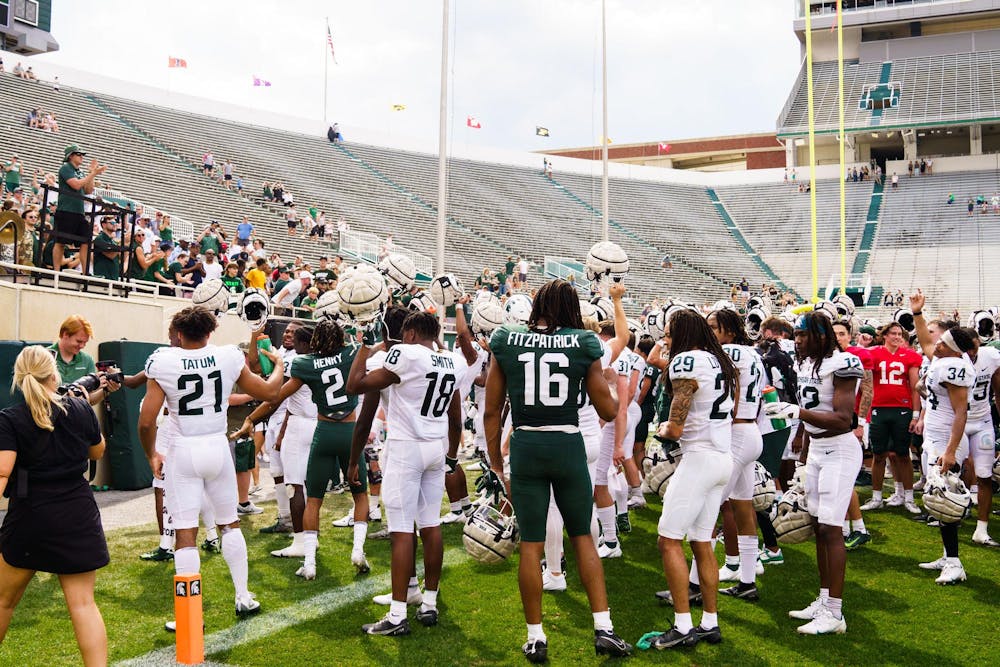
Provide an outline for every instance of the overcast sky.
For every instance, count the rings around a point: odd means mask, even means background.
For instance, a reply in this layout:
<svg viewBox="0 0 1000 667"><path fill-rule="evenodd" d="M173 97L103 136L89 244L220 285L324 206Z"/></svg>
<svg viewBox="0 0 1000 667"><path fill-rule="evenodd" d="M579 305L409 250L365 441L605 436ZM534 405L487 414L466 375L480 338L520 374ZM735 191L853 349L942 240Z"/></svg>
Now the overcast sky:
<svg viewBox="0 0 1000 667"><path fill-rule="evenodd" d="M176 91L309 118L323 118L324 62L329 65L328 118L344 124L409 135L437 134L442 6L440 0L297 1L217 1L55 0L52 30L62 49L40 59ZM615 144L772 130L799 67L799 47L792 31L791 0L608 0L609 135ZM600 136L600 0L451 0L450 130L455 141L528 150L595 144ZM325 17L329 16L338 65L328 59ZM185 58L187 70L167 70L168 56ZM548 127L552 135L548 140L534 137L535 125ZM271 81L271 88L253 88L253 75ZM465 129L469 114L479 119L482 130ZM406 104L404 112L389 111L392 104Z"/></svg>

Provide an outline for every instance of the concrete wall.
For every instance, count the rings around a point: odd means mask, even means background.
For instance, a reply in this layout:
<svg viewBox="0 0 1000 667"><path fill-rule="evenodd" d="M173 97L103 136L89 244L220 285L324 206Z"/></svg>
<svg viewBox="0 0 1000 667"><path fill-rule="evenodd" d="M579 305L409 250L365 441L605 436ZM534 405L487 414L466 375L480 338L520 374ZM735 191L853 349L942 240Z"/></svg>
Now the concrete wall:
<svg viewBox="0 0 1000 667"><path fill-rule="evenodd" d="M994 50L1000 48L1000 30L985 30L972 32L944 34L860 43L860 61L865 62L880 62L905 58Z"/></svg>
<svg viewBox="0 0 1000 667"><path fill-rule="evenodd" d="M934 173L977 171L996 170L1000 169L1000 153L991 155L963 156L933 158L933 169ZM907 173L907 161L900 160L887 162L887 171L890 175L894 170L901 174Z"/></svg>

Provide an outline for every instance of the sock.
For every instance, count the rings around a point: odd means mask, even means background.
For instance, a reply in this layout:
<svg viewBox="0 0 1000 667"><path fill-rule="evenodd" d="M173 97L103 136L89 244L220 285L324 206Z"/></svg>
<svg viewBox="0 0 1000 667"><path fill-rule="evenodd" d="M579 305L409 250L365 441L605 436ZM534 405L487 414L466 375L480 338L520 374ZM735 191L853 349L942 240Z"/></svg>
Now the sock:
<svg viewBox="0 0 1000 667"><path fill-rule="evenodd" d="M171 526L171 522L169 521L169 517L165 517L164 522L164 526L159 545L160 548L166 550L172 550L174 545L174 531Z"/></svg>
<svg viewBox="0 0 1000 667"><path fill-rule="evenodd" d="M375 510L379 508L380 504L380 495L371 495L369 501L370 512Z"/></svg>
<svg viewBox="0 0 1000 667"><path fill-rule="evenodd" d="M212 541L218 539L218 534L217 529L214 525L210 527L206 528L206 541Z"/></svg>
<svg viewBox="0 0 1000 667"><path fill-rule="evenodd" d="M700 585L700 579L698 571L696 558L692 557L689 575L689 583L696 586Z"/></svg>
<svg viewBox="0 0 1000 667"><path fill-rule="evenodd" d="M850 534L850 520L845 519L842 526L842 532L845 538Z"/></svg>
<svg viewBox="0 0 1000 667"><path fill-rule="evenodd" d="M460 499L461 509L464 511L471 507L472 503L468 495L467 495Z"/></svg>
<svg viewBox="0 0 1000 667"><path fill-rule="evenodd" d="M278 520L282 523L290 523L291 519L289 503L289 499L287 495L286 486L284 482L275 482L275 495L278 512Z"/></svg>
<svg viewBox="0 0 1000 667"><path fill-rule="evenodd" d="M398 601L394 599L390 602L390 609L387 616L392 623L397 624L406 619L407 615L407 605L406 601Z"/></svg>
<svg viewBox="0 0 1000 667"><path fill-rule="evenodd" d="M461 512L463 506L461 501L457 501L455 502L450 502L449 504L451 512L455 513L457 514Z"/></svg>
<svg viewBox="0 0 1000 667"><path fill-rule="evenodd" d="M356 522L353 527L353 552L363 552L367 533L367 522Z"/></svg>
<svg viewBox="0 0 1000 667"><path fill-rule="evenodd" d="M423 596L423 605L429 608L436 608L436 600L438 592L437 590L433 590L425 589Z"/></svg>
<svg viewBox="0 0 1000 667"><path fill-rule="evenodd" d="M700 624L702 628L707 629L711 629L718 626L718 617L717 613L707 612L703 612L702 620Z"/></svg>
<svg viewBox="0 0 1000 667"><path fill-rule="evenodd" d="M304 531L303 538L305 548L304 565L316 567L316 553L318 545L318 531Z"/></svg>
<svg viewBox="0 0 1000 667"><path fill-rule="evenodd" d="M593 612L594 626L594 630L602 630L610 632L613 631L613 627L610 615L610 610L599 612Z"/></svg>
<svg viewBox="0 0 1000 667"><path fill-rule="evenodd" d="M731 569L735 570L738 569L740 563L740 559L739 555L735 556L731 556L727 554L725 557L725 565Z"/></svg>
<svg viewBox="0 0 1000 667"><path fill-rule="evenodd" d="M174 557L175 573L180 574L191 574L200 572L200 555L197 548L193 547L186 547L176 551Z"/></svg>
<svg viewBox="0 0 1000 667"><path fill-rule="evenodd" d="M766 512L757 512L756 516L765 547L773 553L778 550L777 537L768 513Z"/></svg>
<svg viewBox="0 0 1000 667"><path fill-rule="evenodd" d="M820 600L825 603L827 599L829 599L829 588L820 588L819 595Z"/></svg>
<svg viewBox="0 0 1000 667"><path fill-rule="evenodd" d="M873 490L872 499L875 500L881 501L883 498L883 492L880 490Z"/></svg>
<svg viewBox="0 0 1000 667"><path fill-rule="evenodd" d="M412 590L418 589L419 583L417 578L418 577L414 576L409 579L408 588Z"/></svg>
<svg viewBox="0 0 1000 667"><path fill-rule="evenodd" d="M542 641L546 641L546 636L543 631L542 624L527 624L527 637L528 641L538 640Z"/></svg>
<svg viewBox="0 0 1000 667"><path fill-rule="evenodd" d="M947 558L958 558L959 554L959 542L958 537L960 522L948 523L941 522L940 531Z"/></svg>
<svg viewBox="0 0 1000 667"><path fill-rule="evenodd" d="M690 632L693 627L691 612L686 613L675 613L674 624L678 631L684 634Z"/></svg>
<svg viewBox="0 0 1000 667"><path fill-rule="evenodd" d="M303 546L304 543L303 540L304 537L302 532L297 532L292 534L293 539L292 540L292 544L289 546L296 547Z"/></svg>
<svg viewBox="0 0 1000 667"><path fill-rule="evenodd" d="M756 576L755 572L758 555L758 544L756 535L739 535L738 540L740 572L740 579L741 583L754 584Z"/></svg>
<svg viewBox="0 0 1000 667"><path fill-rule="evenodd" d="M914 492L912 488L904 490L904 497L905 501L910 503L914 502Z"/></svg>
<svg viewBox="0 0 1000 667"><path fill-rule="evenodd" d="M595 545L595 549L599 545L600 527L595 504L592 509L591 526L591 535Z"/></svg>
<svg viewBox="0 0 1000 667"><path fill-rule="evenodd" d="M237 598L245 598L248 594L248 570L247 547L244 536L240 529L236 528L225 531L222 536L221 550L230 572Z"/></svg>
<svg viewBox="0 0 1000 667"><path fill-rule="evenodd" d="M838 619L842 617L842 599L829 597L825 602L825 606L832 612L834 617Z"/></svg>
<svg viewBox="0 0 1000 667"><path fill-rule="evenodd" d="M859 518L861 519L853 520L852 522L854 530L864 533L868 532L865 525L863 518Z"/></svg>
<svg viewBox="0 0 1000 667"><path fill-rule="evenodd" d="M902 497L904 491L902 483L897 481L894 485L894 495Z"/></svg>
<svg viewBox="0 0 1000 667"><path fill-rule="evenodd" d="M612 546L617 543L617 533L615 511L614 505L606 507L599 507L597 511L598 516L604 536L605 544Z"/></svg>
<svg viewBox="0 0 1000 667"><path fill-rule="evenodd" d="M988 533L988 521L981 521L977 520L977 523L975 531L976 534L985 535Z"/></svg>
<svg viewBox="0 0 1000 667"><path fill-rule="evenodd" d="M641 486L630 486L628 489L628 493L629 497L642 498Z"/></svg>
<svg viewBox="0 0 1000 667"><path fill-rule="evenodd" d="M551 572L561 572L561 558L563 546L563 530L564 526L561 514L550 506L546 519L546 531L544 545L544 552L547 568Z"/></svg>
<svg viewBox="0 0 1000 667"><path fill-rule="evenodd" d="M617 485L616 484L612 490L612 495L619 514L627 513L628 509L627 510L628 487L624 480L624 475Z"/></svg>

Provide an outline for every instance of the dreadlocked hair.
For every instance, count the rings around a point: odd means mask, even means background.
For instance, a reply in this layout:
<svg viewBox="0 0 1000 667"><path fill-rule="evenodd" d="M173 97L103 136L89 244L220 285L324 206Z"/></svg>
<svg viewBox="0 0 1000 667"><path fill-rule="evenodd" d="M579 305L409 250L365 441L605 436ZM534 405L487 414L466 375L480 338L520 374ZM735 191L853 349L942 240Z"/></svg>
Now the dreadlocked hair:
<svg viewBox="0 0 1000 667"><path fill-rule="evenodd" d="M731 395L735 394L738 382L738 371L727 353L723 350L714 333L703 316L694 310L684 309L672 314L670 321L671 342L670 349L670 358L685 352L693 350L701 350L706 351L715 356L720 365L724 380L724 386L727 394Z"/></svg>
<svg viewBox="0 0 1000 667"><path fill-rule="evenodd" d="M796 325L796 334L804 330L807 341L805 345L796 345L796 356L798 360L810 359L813 363L813 371L814 377L818 378L821 364L824 359L833 355L838 349L837 342L832 327L832 323L829 317L819 312L810 312L801 316L800 321L806 328Z"/></svg>
<svg viewBox="0 0 1000 667"><path fill-rule="evenodd" d="M199 341L207 339L211 333L219 326L216 316L208 310L200 306L191 306L178 311L172 318L170 327L189 341Z"/></svg>
<svg viewBox="0 0 1000 667"><path fill-rule="evenodd" d="M712 311L708 317L714 316L719 329L730 335L732 339L732 344L747 346L752 346L753 342L749 338L746 332L745 322L736 311L726 308Z"/></svg>
<svg viewBox="0 0 1000 667"><path fill-rule="evenodd" d="M345 337L343 329L336 322L330 321L321 321L316 327L312 334L310 341L310 348L313 353L322 356L331 356L341 349L345 346Z"/></svg>
<svg viewBox="0 0 1000 667"><path fill-rule="evenodd" d="M294 331L293 336L295 342L307 345L310 345L314 330L308 327L302 326Z"/></svg>
<svg viewBox="0 0 1000 667"><path fill-rule="evenodd" d="M403 324L403 331L413 331L419 340L437 340L440 330L440 325L438 319L434 314L426 312L411 312L406 318Z"/></svg>
<svg viewBox="0 0 1000 667"><path fill-rule="evenodd" d="M397 305L393 305L387 309L382 319L383 337L387 342L399 342L402 338L402 332L405 321L412 311L405 307Z"/></svg>
<svg viewBox="0 0 1000 667"><path fill-rule="evenodd" d="M560 328L584 329L580 310L579 297L574 287L562 279L555 279L541 286L534 299L528 322L528 328L546 334L552 334ZM538 328L541 321L545 323L545 329Z"/></svg>

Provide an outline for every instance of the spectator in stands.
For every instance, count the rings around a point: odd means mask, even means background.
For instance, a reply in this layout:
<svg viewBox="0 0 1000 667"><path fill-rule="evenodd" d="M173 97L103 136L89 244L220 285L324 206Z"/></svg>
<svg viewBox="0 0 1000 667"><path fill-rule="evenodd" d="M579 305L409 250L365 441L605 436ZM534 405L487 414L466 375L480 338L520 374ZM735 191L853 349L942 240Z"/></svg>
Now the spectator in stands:
<svg viewBox="0 0 1000 667"><path fill-rule="evenodd" d="M189 259L189 253L182 249L175 257L173 261L168 260L169 264L167 270L168 274L178 286L191 287L194 279L192 273L184 273Z"/></svg>
<svg viewBox="0 0 1000 667"><path fill-rule="evenodd" d="M892 292L886 292L883 298L883 307L891 307L894 302L894 298Z"/></svg>
<svg viewBox="0 0 1000 667"><path fill-rule="evenodd" d="M335 226L337 233L337 242L339 246L344 234L349 231L349 226L345 218L342 215L337 221ZM326 223L326 235L332 242L334 237L333 233L334 229L334 225L332 221L328 220Z"/></svg>
<svg viewBox="0 0 1000 667"><path fill-rule="evenodd" d="M912 160L911 159L908 163L907 169L908 173L908 176L912 178L914 174L914 164Z"/></svg>
<svg viewBox="0 0 1000 667"><path fill-rule="evenodd" d="M306 271L301 271L296 279L290 281L281 288L272 298L272 302L279 307L290 308L294 307L295 302L299 295L306 293L311 285L312 275Z"/></svg>
<svg viewBox="0 0 1000 667"><path fill-rule="evenodd" d="M298 218L294 203L289 206L285 214L288 232L288 236L296 236L297 232Z"/></svg>
<svg viewBox="0 0 1000 667"><path fill-rule="evenodd" d="M136 228L130 238L126 235L127 246L129 249L129 257L127 269L127 275L133 279L143 279L147 269L154 259L143 250L143 243L149 234L148 230L141 228Z"/></svg>
<svg viewBox="0 0 1000 667"><path fill-rule="evenodd" d="M986 200L984 196L981 206L981 214L985 215L988 214L988 205Z"/></svg>
<svg viewBox="0 0 1000 667"><path fill-rule="evenodd" d="M20 61L16 63L16 64L12 72L16 77L21 78L25 78L25 71Z"/></svg>
<svg viewBox="0 0 1000 667"><path fill-rule="evenodd" d="M381 247L380 252L378 256L379 261L393 252L395 248L392 234L388 234L385 238Z"/></svg>
<svg viewBox="0 0 1000 667"><path fill-rule="evenodd" d="M190 243L190 254L186 262L183 266L182 275L190 275L191 279L189 285L193 288L201 284L205 277L204 263L199 259L200 247L197 242Z"/></svg>
<svg viewBox="0 0 1000 667"><path fill-rule="evenodd" d="M171 219L169 215L164 214L160 223L159 234L161 241L173 243L173 231L171 225Z"/></svg>
<svg viewBox="0 0 1000 667"><path fill-rule="evenodd" d="M152 219L150 223L154 232L158 234L161 228L163 220L163 211L155 211ZM149 216L145 215L145 219L149 220ZM143 217L142 215L139 217Z"/></svg>
<svg viewBox="0 0 1000 667"><path fill-rule="evenodd" d="M54 228L53 264L56 271L60 270L66 243L79 243L81 264L85 272L88 265L90 240L92 236L92 228L90 222L84 216L85 204L84 197L95 190L94 182L97 177L105 172L107 168L99 163L96 159L92 160L85 176L81 170L85 155L78 145L74 144L64 149L64 163L60 169L58 177L60 195L57 203Z"/></svg>
<svg viewBox="0 0 1000 667"><path fill-rule="evenodd" d="M214 156L210 150L204 154L203 159L203 171L204 175L208 176L212 176L214 172Z"/></svg>
<svg viewBox="0 0 1000 667"><path fill-rule="evenodd" d="M281 266L275 269L275 274L272 279L272 300L290 281L290 269L286 266Z"/></svg>
<svg viewBox="0 0 1000 667"><path fill-rule="evenodd" d="M254 235L254 226L249 220L248 216L244 215L242 222L238 224L236 230L237 244L244 246L249 245Z"/></svg>
<svg viewBox="0 0 1000 667"><path fill-rule="evenodd" d="M176 293L173 288L174 282L167 269L166 259L169 255L172 249L172 245L168 243L161 243L155 257L149 264L144 274L143 279L149 282L159 283L161 285L159 292L161 295L172 296Z"/></svg>
<svg viewBox="0 0 1000 667"><path fill-rule="evenodd" d="M273 200L279 202L283 202L283 186L280 182L276 182L273 186L272 196Z"/></svg>
<svg viewBox="0 0 1000 667"><path fill-rule="evenodd" d="M244 279L239 275L239 265L235 262L229 262L225 268L225 272L222 278L223 283L231 293L235 294L242 293L245 289Z"/></svg>
<svg viewBox="0 0 1000 667"><path fill-rule="evenodd" d="M4 63L2 58L0 58L0 73L4 73L5 72Z"/></svg>
<svg viewBox="0 0 1000 667"><path fill-rule="evenodd" d="M60 88L59 80L59 78L57 75L53 77L52 87L53 86L53 91L58 92Z"/></svg>
<svg viewBox="0 0 1000 667"><path fill-rule="evenodd" d="M213 250L216 255L221 252L222 235L220 226L217 221L211 221L210 225L207 226L195 240L200 243L203 252L207 253L209 249Z"/></svg>
<svg viewBox="0 0 1000 667"><path fill-rule="evenodd" d="M898 173L894 172L892 176L892 180L891 181L893 190L897 190L898 188L899 180Z"/></svg>
<svg viewBox="0 0 1000 667"><path fill-rule="evenodd" d="M661 268L666 269L672 269L673 267L671 257L668 255L664 255L661 259Z"/></svg>
<svg viewBox="0 0 1000 667"><path fill-rule="evenodd" d="M927 158L926 161L926 175L931 175L933 172L933 162L932 158Z"/></svg>
<svg viewBox="0 0 1000 667"><path fill-rule="evenodd" d="M312 241L317 242L325 237L325 221L321 223L319 220L316 220L309 230L308 235Z"/></svg>
<svg viewBox="0 0 1000 667"><path fill-rule="evenodd" d="M919 166L920 174L921 176L925 175L927 167L927 163L925 159L922 158L920 162L920 168Z"/></svg>
<svg viewBox="0 0 1000 667"><path fill-rule="evenodd" d="M228 158L226 159L222 167L223 183L227 190L231 189L233 177L233 165Z"/></svg>
<svg viewBox="0 0 1000 667"><path fill-rule="evenodd" d="M334 138L335 143L343 143L344 139L339 127L339 123L335 122L331 128Z"/></svg>
<svg viewBox="0 0 1000 667"><path fill-rule="evenodd" d="M955 202L955 198L954 193L949 193L946 203L949 205L951 205Z"/></svg>
<svg viewBox="0 0 1000 667"><path fill-rule="evenodd" d="M41 117L39 109L35 108L28 112L26 119L26 125L31 129L38 129L40 123Z"/></svg>
<svg viewBox="0 0 1000 667"><path fill-rule="evenodd" d="M59 133L59 126L54 113L50 112L46 112L42 118L40 127L44 131L55 133Z"/></svg>
<svg viewBox="0 0 1000 667"><path fill-rule="evenodd" d="M22 187L18 186L10 193L8 199L11 203L11 208L15 211L20 214L24 212L28 204L28 202L26 198Z"/></svg>
<svg viewBox="0 0 1000 667"><path fill-rule="evenodd" d="M246 273L246 281L249 287L262 290L266 289L267 282L270 269L264 258L256 258L254 268Z"/></svg>
<svg viewBox="0 0 1000 667"><path fill-rule="evenodd" d="M254 258L266 258L265 242L259 238L255 238L252 243L252 249L250 255Z"/></svg>
<svg viewBox="0 0 1000 667"><path fill-rule="evenodd" d="M7 192L12 192L21 185L21 174L23 166L18 157L15 153L3 166L4 177L3 180L4 190Z"/></svg>
<svg viewBox="0 0 1000 667"><path fill-rule="evenodd" d="M243 185L243 181L242 177L237 175L235 178L235 188L238 194L242 196Z"/></svg>
<svg viewBox="0 0 1000 667"><path fill-rule="evenodd" d="M1000 196L995 192L992 198L991 203L992 209L994 214L1000 214Z"/></svg>
<svg viewBox="0 0 1000 667"><path fill-rule="evenodd" d="M332 280L336 275L333 269L329 265L329 260L327 256L321 256L319 259L319 267L313 272L314 278L317 282L321 280L328 281Z"/></svg>
<svg viewBox="0 0 1000 667"><path fill-rule="evenodd" d="M121 247L116 240L118 225L116 218L112 216L102 216L100 223L101 231L95 238L93 244L94 248L93 275L110 280L119 280L121 276Z"/></svg>
<svg viewBox="0 0 1000 667"><path fill-rule="evenodd" d="M967 204L968 215L969 217L973 216L975 204L973 198L969 196Z"/></svg>
<svg viewBox="0 0 1000 667"><path fill-rule="evenodd" d="M300 304L300 307L308 311L310 320L313 316L313 312L317 306L319 294L319 289L316 287L310 287L307 291L305 298L303 298Z"/></svg>
<svg viewBox="0 0 1000 667"><path fill-rule="evenodd" d="M522 289L526 286L528 278L528 274L531 264L525 257L520 257L518 264L518 280L519 284Z"/></svg>
<svg viewBox="0 0 1000 667"><path fill-rule="evenodd" d="M169 257L167 259L168 266L177 261L181 253L189 254L189 241L185 239L180 239L175 246Z"/></svg>
<svg viewBox="0 0 1000 667"><path fill-rule="evenodd" d="M37 77L33 71L32 66L29 66L25 72L23 78L30 81L37 81Z"/></svg>
<svg viewBox="0 0 1000 667"><path fill-rule="evenodd" d="M217 252L214 248L209 248L204 251L204 259L203 263L204 275L204 279L208 280L222 277L223 269L221 262L217 258Z"/></svg>
<svg viewBox="0 0 1000 667"><path fill-rule="evenodd" d="M271 201L273 198L273 194L270 183L265 181L262 187L262 196L265 201Z"/></svg>

